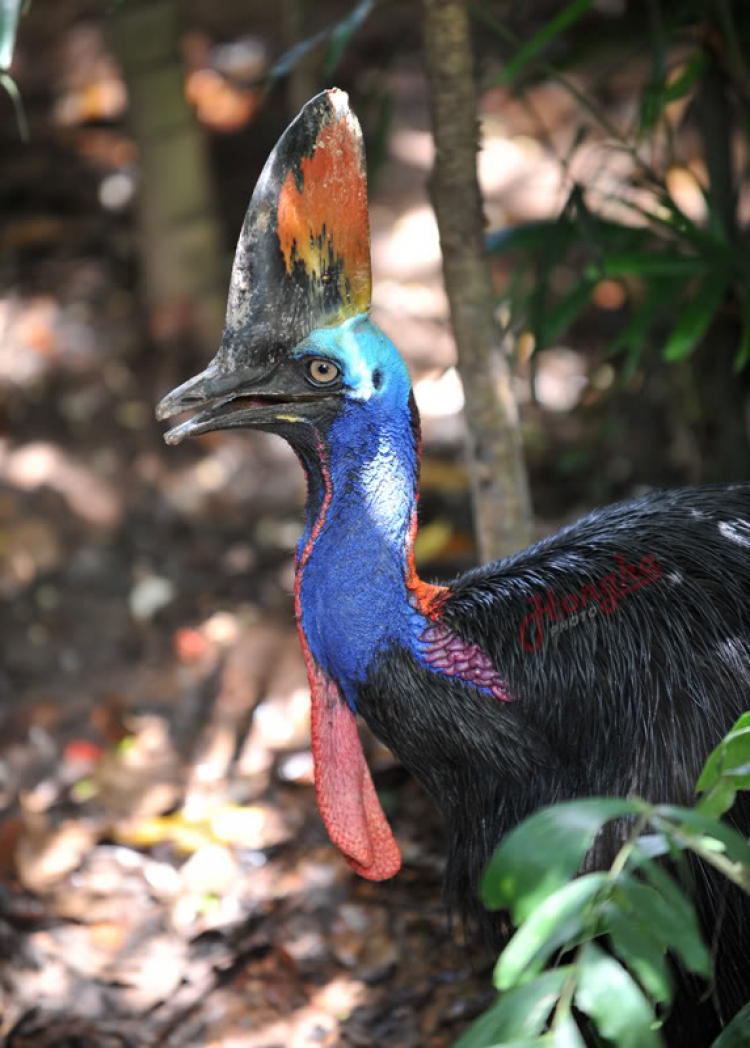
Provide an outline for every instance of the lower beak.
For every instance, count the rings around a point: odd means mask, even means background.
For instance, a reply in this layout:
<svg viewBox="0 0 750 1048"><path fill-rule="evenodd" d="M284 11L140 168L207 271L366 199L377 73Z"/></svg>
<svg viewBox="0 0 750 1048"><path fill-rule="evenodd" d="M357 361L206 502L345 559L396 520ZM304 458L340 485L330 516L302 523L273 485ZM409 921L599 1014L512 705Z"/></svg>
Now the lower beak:
<svg viewBox="0 0 750 1048"><path fill-rule="evenodd" d="M183 384L163 398L155 410L157 419L164 420L186 411L198 412L164 434L167 444L178 444L186 438L214 431L235 428L272 428L283 422L289 423L304 422L311 407L325 397L317 393L291 393L282 389L278 380L274 389L274 376L247 368L241 371L224 372L214 363L203 372Z"/></svg>
<svg viewBox="0 0 750 1048"><path fill-rule="evenodd" d="M237 384L236 378L223 375L217 365L210 365L206 370L190 379L165 396L156 408L156 416L158 420L164 420L189 410L203 409L191 418L167 432L165 439L167 443L176 444L180 442L186 437L208 431L224 405L230 402L236 394Z"/></svg>

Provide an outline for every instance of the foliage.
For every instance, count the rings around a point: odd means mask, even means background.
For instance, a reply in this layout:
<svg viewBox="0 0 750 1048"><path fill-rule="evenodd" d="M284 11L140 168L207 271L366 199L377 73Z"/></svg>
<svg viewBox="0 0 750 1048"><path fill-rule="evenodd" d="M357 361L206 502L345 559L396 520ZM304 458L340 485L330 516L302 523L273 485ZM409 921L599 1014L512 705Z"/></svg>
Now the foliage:
<svg viewBox="0 0 750 1048"><path fill-rule="evenodd" d="M375 0L361 0L342 20L296 44L279 57L267 74L270 83L288 75L297 63L309 52L325 45L322 72L322 79L327 82L331 81L354 35L369 16L375 6Z"/></svg>
<svg viewBox="0 0 750 1048"><path fill-rule="evenodd" d="M593 798L564 803L540 810L507 835L491 859L482 882L482 898L489 909L508 909L518 929L497 960L493 983L501 992L497 1002L460 1039L455 1048L579 1048L584 1042L576 1017L585 1014L599 1033L620 1048L656 1048L663 1043L659 1030L674 996L667 957L671 954L684 968L709 981L712 974L712 957L702 938L695 910L678 877L658 863L659 857L670 856L679 871L681 854L690 850L750 894L750 844L719 818L731 807L737 790L750 788L750 712L743 715L709 757L696 787L701 797L695 809L650 804L640 799ZM596 836L609 821L623 819L628 827L626 838L609 870L575 876ZM727 1048L746 1043L750 1026L749 1004L720 1035L713 1048ZM549 962L563 955L565 964L545 971ZM607 953L596 943L605 936L611 952Z"/></svg>
<svg viewBox="0 0 750 1048"><path fill-rule="evenodd" d="M677 5L650 3L650 30L634 38L629 29L635 19L628 3L619 21L620 43L613 39L612 18L591 21L581 33L580 20L593 15L591 2L574 0L521 46L508 26L494 18L483 4L476 3L473 13L513 50L497 79L521 89L536 78L554 79L572 94L581 112L581 125L571 151L578 149L595 133L613 149L629 154L635 175L616 194L574 184L558 220L521 225L488 238L491 252L513 256L514 276L502 299L513 331L531 330L537 352L559 339L589 304L599 281L610 278L621 283L631 304L631 319L610 346L612 354L626 354L625 375L633 373L663 324L669 331L661 353L666 362L682 361L694 353L719 313L736 321L738 332L733 364L738 372L750 362L750 260L740 249L732 153L733 127L741 128L750 145L750 100L747 45L749 8L735 0L689 0ZM593 99L584 94L564 70L591 60L600 33L600 54L616 49L649 50L650 61L632 126L625 132L616 127ZM686 115L698 113L709 183L698 187L706 202L707 222L700 225L684 212L670 189L668 174L682 165L675 151L675 134ZM554 276L571 269L575 275L562 290ZM557 55L554 64L543 59L551 50ZM586 37L586 51L581 50L580 38ZM570 155L561 162L569 167Z"/></svg>
<svg viewBox="0 0 750 1048"><path fill-rule="evenodd" d="M334 82L341 63L352 44L357 33L376 8L377 0L360 0L344 17L335 23L297 43L282 54L269 69L265 77L267 90L291 74L298 63L312 53L320 56L316 67L319 77L320 87L331 86ZM374 130L367 152L368 182L372 191L387 153L387 143L392 121L393 95L386 86L373 88L359 97L357 108L361 118L369 118Z"/></svg>
<svg viewBox="0 0 750 1048"><path fill-rule="evenodd" d="M27 10L29 4L21 0L0 0L0 84L6 91L14 105L19 133L24 141L28 140L28 128L20 95L16 84L9 72L14 51L20 15Z"/></svg>

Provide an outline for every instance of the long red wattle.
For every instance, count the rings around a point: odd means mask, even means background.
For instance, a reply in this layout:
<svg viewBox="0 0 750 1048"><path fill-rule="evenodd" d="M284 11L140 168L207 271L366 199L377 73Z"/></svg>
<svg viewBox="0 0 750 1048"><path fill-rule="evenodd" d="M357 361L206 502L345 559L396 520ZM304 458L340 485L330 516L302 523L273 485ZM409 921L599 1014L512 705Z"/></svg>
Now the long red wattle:
<svg viewBox="0 0 750 1048"><path fill-rule="evenodd" d="M311 659L308 664L312 696L311 723L312 744L315 766L315 784L319 810L331 840L343 853L349 865L362 877L372 880L382 880L394 876L401 867L401 855L377 796L363 752L355 716L341 695L335 683L327 679L320 669L310 665Z"/></svg>
<svg viewBox="0 0 750 1048"><path fill-rule="evenodd" d="M295 581L295 611L311 694L311 733L317 801L323 822L332 841L341 851L348 863L360 875L373 881L393 877L401 867L401 855L377 796L362 748L355 716L334 682L328 679L314 659L302 626L301 591L302 573L324 524L332 496L332 487L322 442L317 438L325 490L324 498L308 540L297 561Z"/></svg>

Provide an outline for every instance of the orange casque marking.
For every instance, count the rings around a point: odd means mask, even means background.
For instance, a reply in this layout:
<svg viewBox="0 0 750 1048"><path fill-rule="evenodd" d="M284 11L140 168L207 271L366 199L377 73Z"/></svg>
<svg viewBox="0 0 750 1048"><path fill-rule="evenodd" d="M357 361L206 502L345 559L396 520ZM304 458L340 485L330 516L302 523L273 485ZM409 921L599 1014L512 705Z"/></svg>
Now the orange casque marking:
<svg viewBox="0 0 750 1048"><path fill-rule="evenodd" d="M332 496L331 480L323 458L320 440L319 449L325 486L325 493L318 518L296 565L294 594L296 619L311 692L311 735L315 769L315 786L319 810L329 836L354 871L366 879L381 880L394 876L401 867L401 855L377 796L363 752L355 716L334 682L329 680L314 660L302 627L301 606L301 583L302 573L324 524Z"/></svg>
<svg viewBox="0 0 750 1048"><path fill-rule="evenodd" d="M304 179L302 192L298 189L294 172L290 171L280 192L278 206L278 236L288 272L292 273L294 257L301 259L308 274L322 281L329 279L329 248L334 260L341 261L340 294L342 306L339 314L342 320L367 311L371 297L371 281L366 177L361 134L350 127L346 117L323 124L316 140L314 155L301 159L300 168Z"/></svg>

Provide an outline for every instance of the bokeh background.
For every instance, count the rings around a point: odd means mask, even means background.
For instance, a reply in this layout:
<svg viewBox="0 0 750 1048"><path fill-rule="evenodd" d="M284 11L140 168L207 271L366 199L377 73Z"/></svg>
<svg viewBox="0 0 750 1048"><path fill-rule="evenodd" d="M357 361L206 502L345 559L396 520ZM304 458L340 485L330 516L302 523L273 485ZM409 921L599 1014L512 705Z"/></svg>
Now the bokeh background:
<svg viewBox="0 0 750 1048"><path fill-rule="evenodd" d="M307 97L334 83L348 91L365 129L369 158L375 319L399 346L411 370L425 435L418 565L425 577L448 577L475 562L463 444L463 398L442 283L440 244L427 186L434 159L418 4L334 2L34 0L20 24L10 71L22 98L29 133L24 140L11 98L0 94L0 638L0 1031L10 1045L204 1045L229 1048L318 1045L445 1046L491 998L487 963L454 944L440 900L440 819L387 751L367 735L368 760L404 853L405 869L394 882L374 886L354 877L328 841L314 805L307 683L292 619L293 549L301 531L304 480L292 452L276 438L227 432L168 450L152 412L161 395L205 365L218 346L233 248L256 177L276 139ZM480 2L473 8L481 130L480 166L502 343L513 370L539 536L592 507L651 486L748 476L745 364L750 353L746 228L750 219L745 118L750 110L747 18L742 4L590 3L536 55L518 63L519 49L558 15L562 5L538 0L520 5Z"/></svg>

